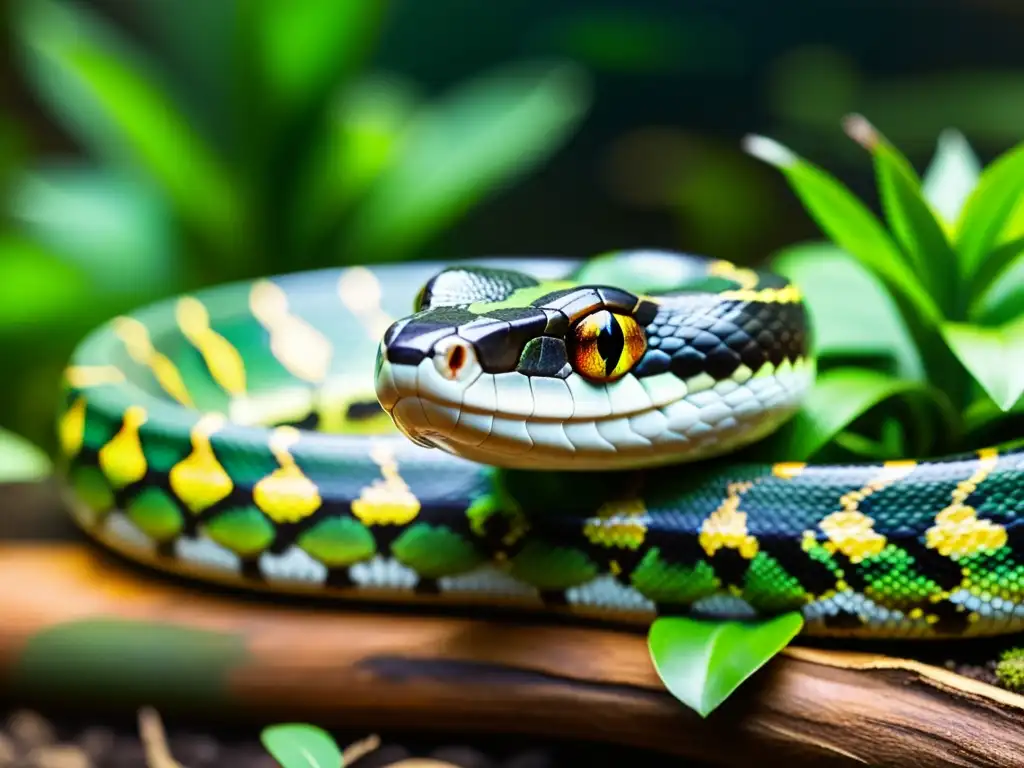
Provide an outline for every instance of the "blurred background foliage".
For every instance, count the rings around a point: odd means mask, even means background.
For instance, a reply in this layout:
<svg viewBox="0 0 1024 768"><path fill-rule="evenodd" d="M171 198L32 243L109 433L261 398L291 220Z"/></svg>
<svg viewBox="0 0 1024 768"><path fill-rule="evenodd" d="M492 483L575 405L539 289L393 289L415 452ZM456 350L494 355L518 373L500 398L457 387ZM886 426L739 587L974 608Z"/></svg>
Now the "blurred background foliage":
<svg viewBox="0 0 1024 768"><path fill-rule="evenodd" d="M662 247L707 253L748 264L763 263L786 246L823 237L780 173L742 152L741 138L750 132L768 135L824 166L877 209L872 166L837 126L847 112L863 112L922 170L945 128L962 130L983 164L1024 138L1024 63L1018 54L1024 11L1010 0L867 3L842 0L823 5L784 0L772 3L644 0L509 0L488 4L449 0L248 0L7 0L0 8L0 361L0 425L52 448L52 417L59 373L74 343L92 326L114 314L166 295L226 280L328 265L515 253L588 255L617 248Z"/></svg>

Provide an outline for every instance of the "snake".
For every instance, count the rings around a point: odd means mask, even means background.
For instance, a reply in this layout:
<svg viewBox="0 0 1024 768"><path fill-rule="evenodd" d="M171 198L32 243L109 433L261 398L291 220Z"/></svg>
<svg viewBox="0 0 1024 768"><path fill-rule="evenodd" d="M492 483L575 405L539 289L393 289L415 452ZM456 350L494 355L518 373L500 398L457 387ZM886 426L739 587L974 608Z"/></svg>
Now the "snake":
<svg viewBox="0 0 1024 768"><path fill-rule="evenodd" d="M759 460L750 453L796 417L818 378L810 311L798 285L775 272L708 256L638 248L581 258L527 257L341 266L203 287L117 315L82 338L66 366L57 413L61 485L71 517L98 546L137 565L196 583L275 596L466 610L507 609L641 625L672 615L714 620L758 620L800 611L805 635L909 640L999 635L1024 629L1024 452L1010 444L937 457L840 463Z"/></svg>

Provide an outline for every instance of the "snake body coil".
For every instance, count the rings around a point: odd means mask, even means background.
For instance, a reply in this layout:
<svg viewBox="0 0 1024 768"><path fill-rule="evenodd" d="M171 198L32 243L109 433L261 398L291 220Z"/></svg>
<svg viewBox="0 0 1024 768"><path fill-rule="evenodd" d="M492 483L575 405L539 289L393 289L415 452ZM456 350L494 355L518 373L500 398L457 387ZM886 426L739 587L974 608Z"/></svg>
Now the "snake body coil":
<svg viewBox="0 0 1024 768"><path fill-rule="evenodd" d="M778 276L684 255L643 251L612 254L584 262L491 260L482 266L421 264L315 272L219 287L118 317L83 341L67 371L59 423L71 508L80 526L108 547L156 568L256 589L391 601L449 602L539 608L645 622L660 612L743 617L802 610L808 634L903 638L992 635L1024 628L1024 452L991 448L939 460L847 465L751 464L728 461L731 453L766 436L793 415L815 378L805 311L797 289Z"/></svg>

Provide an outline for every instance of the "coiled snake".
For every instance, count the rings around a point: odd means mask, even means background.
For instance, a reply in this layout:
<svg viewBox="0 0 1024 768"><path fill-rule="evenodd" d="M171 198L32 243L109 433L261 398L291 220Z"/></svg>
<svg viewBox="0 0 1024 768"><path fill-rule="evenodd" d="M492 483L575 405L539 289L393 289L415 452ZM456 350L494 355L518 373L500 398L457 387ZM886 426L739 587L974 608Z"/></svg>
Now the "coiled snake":
<svg viewBox="0 0 1024 768"><path fill-rule="evenodd" d="M731 453L766 436L793 415L815 378L806 310L798 290L777 275L683 254L635 250L584 260L491 260L473 265L410 264L309 272L222 286L147 307L111 321L82 342L68 367L59 424L71 510L79 524L101 543L133 559L190 577L280 592L396 601L517 606L646 622L663 613L744 617L803 611L806 634L904 638L992 635L1024 628L1023 453L992 448L936 460L838 466L795 463L753 464L730 461Z"/></svg>

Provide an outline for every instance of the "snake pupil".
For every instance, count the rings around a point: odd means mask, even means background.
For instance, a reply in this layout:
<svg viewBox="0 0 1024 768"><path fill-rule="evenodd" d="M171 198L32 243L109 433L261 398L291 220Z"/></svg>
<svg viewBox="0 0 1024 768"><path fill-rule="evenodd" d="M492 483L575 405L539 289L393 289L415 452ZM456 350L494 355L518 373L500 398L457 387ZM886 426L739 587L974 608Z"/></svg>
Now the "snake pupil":
<svg viewBox="0 0 1024 768"><path fill-rule="evenodd" d="M609 311L602 311L597 319L599 326L597 331L596 344L598 353L604 362L606 376L610 376L617 366L625 344L624 336L620 325Z"/></svg>

